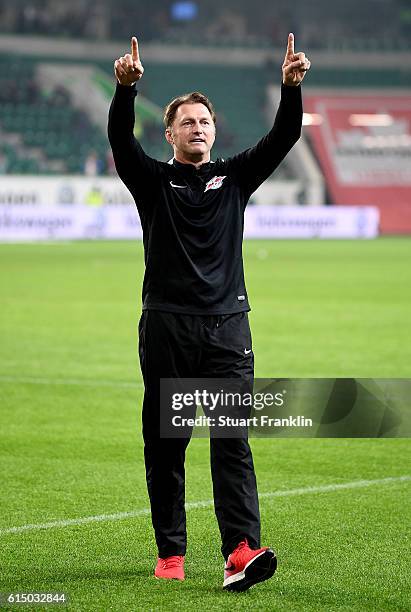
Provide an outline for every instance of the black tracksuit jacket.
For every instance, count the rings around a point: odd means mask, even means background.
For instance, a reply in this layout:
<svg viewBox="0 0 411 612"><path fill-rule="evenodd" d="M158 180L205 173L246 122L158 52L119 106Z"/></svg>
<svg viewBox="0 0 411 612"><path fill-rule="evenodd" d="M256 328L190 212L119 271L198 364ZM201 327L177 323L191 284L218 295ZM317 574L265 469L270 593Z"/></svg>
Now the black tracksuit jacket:
<svg viewBox="0 0 411 612"><path fill-rule="evenodd" d="M134 101L137 94L136 86L122 86L117 84L109 115L108 133L118 174L131 193L136 203L142 225L146 269L143 284L143 310L148 309L195 315L222 315L250 310L244 278L242 251L244 210L251 195L275 169L300 137L302 120L301 86L282 86L280 103L272 129L255 146L229 158L202 164L197 170L193 164L184 164L177 161L161 162L148 156L134 136Z"/></svg>

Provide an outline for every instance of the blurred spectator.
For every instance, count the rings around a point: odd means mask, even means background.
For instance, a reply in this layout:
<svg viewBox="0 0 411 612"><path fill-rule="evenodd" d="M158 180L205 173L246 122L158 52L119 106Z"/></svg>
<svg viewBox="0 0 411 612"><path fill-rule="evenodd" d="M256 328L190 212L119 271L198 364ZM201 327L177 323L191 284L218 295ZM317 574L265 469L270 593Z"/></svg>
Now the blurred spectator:
<svg viewBox="0 0 411 612"><path fill-rule="evenodd" d="M209 40L216 41L223 39L235 40L241 42L245 40L247 33L245 17L242 15L226 9L219 14L218 18L207 27L206 33Z"/></svg>
<svg viewBox="0 0 411 612"><path fill-rule="evenodd" d="M94 206L98 207L103 205L104 203L104 198L101 190L98 186L94 185L86 195L85 199L85 203L90 206Z"/></svg>
<svg viewBox="0 0 411 612"><path fill-rule="evenodd" d="M87 114L81 110L77 110L73 115L72 124L72 131L81 143L87 137L89 129L89 120Z"/></svg>
<svg viewBox="0 0 411 612"><path fill-rule="evenodd" d="M36 103L40 97L40 93L39 88L34 78L30 78L32 79L29 79L26 86L27 100L30 103Z"/></svg>
<svg viewBox="0 0 411 612"><path fill-rule="evenodd" d="M8 159L4 152L1 149L0 152L0 174L6 174L8 169Z"/></svg>
<svg viewBox="0 0 411 612"><path fill-rule="evenodd" d="M107 149L106 156L106 173L111 176L117 176L117 174L115 166L114 159L111 148Z"/></svg>
<svg viewBox="0 0 411 612"><path fill-rule="evenodd" d="M48 104L58 107L67 107L71 102L70 94L65 87L59 85L54 88L48 99Z"/></svg>
<svg viewBox="0 0 411 612"><path fill-rule="evenodd" d="M103 170L103 162L98 156L95 150L91 150L87 155L84 164L84 174L91 177L93 176L97 176L101 174Z"/></svg>

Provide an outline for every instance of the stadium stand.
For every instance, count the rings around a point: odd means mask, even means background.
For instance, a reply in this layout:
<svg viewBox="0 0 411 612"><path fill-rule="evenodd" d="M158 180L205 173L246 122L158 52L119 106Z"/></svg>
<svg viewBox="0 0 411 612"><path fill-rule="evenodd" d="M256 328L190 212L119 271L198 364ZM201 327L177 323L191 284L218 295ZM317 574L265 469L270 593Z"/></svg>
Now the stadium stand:
<svg viewBox="0 0 411 612"><path fill-rule="evenodd" d="M223 46L260 47L275 45L282 31L294 31L305 48L316 49L354 49L363 50L395 49L399 50L410 49L411 14L408 0L361 0L346 0L340 3L334 3L331 11L328 0L318 0L314 3L308 3L303 0L294 0L292 6L285 0L268 3L264 0L255 0L251 3L246 0L217 0L181 2L177 0L158 0L154 3L150 0L122 0L118 2L107 0L91 3L86 0L74 0L68 3L63 0L16 0L12 3L7 0L0 0L0 31L16 33L104 40L121 40L130 36L130 27L137 26L138 34L146 41L157 41L196 45L210 44Z"/></svg>
<svg viewBox="0 0 411 612"><path fill-rule="evenodd" d="M299 48L308 51L313 66L304 88L306 110L310 112L310 100L333 90L336 96L372 96L381 106L368 112L393 112L389 96L400 97L406 106L411 84L411 14L406 1L350 0L334 6L332 12L324 0L309 6L301 0L296 0L291 12L286 1L280 0L272 6L257 0L251 5L243 0L192 2L191 18L181 18L176 1L160 0L153 6L150 0L122 0L112 12L113 0L103 0L96 5L76 0L69 5L59 0L17 0L13 4L0 0L0 129L1 133L0 172L4 174L115 174L106 136L107 108L114 89L113 60L127 51L130 34L137 34L140 38L143 62L146 72L140 84L136 133L148 154L163 160L169 159L170 150L163 137L161 109L173 96L192 90L204 91L213 101L217 110L218 128L214 156L224 157L253 145L271 124L276 104L284 49L279 44L286 31L294 31ZM304 129L304 137L276 172L278 197L270 196L271 203L308 203L378 204L378 197L363 190L365 201L354 197L338 197L332 188L331 171L320 156L315 127L310 126ZM378 180L389 182L390 200L408 208L408 174L395 160L406 160L410 150L405 111L391 130L398 130L398 143L392 148L396 134L386 132L390 147L372 149L369 140L380 135L366 134L367 150L354 153L370 166L373 158L395 170ZM88 67L90 79L83 78L83 100L75 92L71 77L64 71L68 65ZM92 105L92 87L105 99L97 113ZM63 75L51 83L45 64ZM294 187L288 198L283 196L292 183ZM326 196L319 196L326 179Z"/></svg>
<svg viewBox="0 0 411 612"><path fill-rule="evenodd" d="M87 115L71 106L69 97L63 87L46 92L39 88L35 76L36 61L21 57L1 55L0 60L0 128L2 132L2 151L6 158L5 171L9 174L46 174L83 173L86 160L91 151L96 151L98 156L105 160L107 145L105 135L91 123ZM18 82L14 76L19 75Z"/></svg>
<svg viewBox="0 0 411 612"><path fill-rule="evenodd" d="M31 173L54 174L61 173L84 174L87 157L95 152L100 162L97 174L110 174L110 167L107 161L108 146L104 123L99 127L93 124L87 113L74 107L68 91L61 85L47 91L36 81L36 70L42 59L28 60L24 57L1 55L0 60L0 127L4 134L20 138L9 138L9 144L3 147L3 153L8 157L7 174L24 174ZM160 107L164 107L170 98L185 91L200 89L207 93L215 104L218 114L218 137L214 155L225 157L255 143L267 129L267 121L265 117L265 77L263 69L256 69L247 73L240 67L236 67L227 72L223 66L195 65L177 65L170 79L170 66L165 64L146 64L146 76L140 87L142 94ZM170 154L170 149L164 141L161 124L161 110L157 122L145 120L138 135L144 147L151 156L166 160ZM114 85L111 63L104 62L102 66L109 82L105 84L108 97L112 96ZM11 74L20 74L18 86ZM25 157L19 156L19 141Z"/></svg>

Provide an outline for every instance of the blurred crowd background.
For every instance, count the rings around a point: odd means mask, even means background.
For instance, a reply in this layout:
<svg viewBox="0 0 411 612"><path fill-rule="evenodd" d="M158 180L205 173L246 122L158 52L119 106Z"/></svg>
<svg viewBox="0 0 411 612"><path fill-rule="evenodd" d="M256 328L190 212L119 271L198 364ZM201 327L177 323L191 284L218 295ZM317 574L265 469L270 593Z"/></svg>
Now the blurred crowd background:
<svg viewBox="0 0 411 612"><path fill-rule="evenodd" d="M113 61L128 51L132 34L138 36L145 73L140 83L135 133L149 155L165 161L172 155L163 134L162 109L173 96L197 89L207 94L216 105L218 121L214 157L225 157L255 144L271 125L278 99L282 65L288 32L295 33L296 49L306 51L313 65L304 82L304 137L272 177L282 187L256 202L311 204L371 204L394 211L396 204L404 211L411 211L411 0L348 0L331 4L325 0L308 1L264 0L203 0L96 0L91 3L84 0L0 0L0 171L1 175L116 177L116 172L106 133L108 107L114 91ZM358 112L367 122L358 123ZM408 224L411 231L411 212Z"/></svg>
<svg viewBox="0 0 411 612"><path fill-rule="evenodd" d="M85 0L27 0L16 0L12 3L8 0L0 0L0 31L4 33L15 33L103 40L121 40L129 35L131 23L144 41L168 41L198 44L276 45L285 31L294 31L301 45L314 49L346 48L379 49L400 49L409 48L411 44L411 6L409 0L347 0L331 3L326 0L318 0L314 2L278 0L274 2L239 0L176 1L172 0L96 0L92 3Z"/></svg>

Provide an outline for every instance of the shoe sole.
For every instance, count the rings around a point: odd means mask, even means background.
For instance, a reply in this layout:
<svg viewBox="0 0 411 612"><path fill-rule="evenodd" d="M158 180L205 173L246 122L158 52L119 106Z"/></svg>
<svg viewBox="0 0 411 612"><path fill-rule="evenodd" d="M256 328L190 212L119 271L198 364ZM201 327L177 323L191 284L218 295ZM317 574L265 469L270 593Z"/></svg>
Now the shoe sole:
<svg viewBox="0 0 411 612"><path fill-rule="evenodd" d="M277 559L273 550L268 548L263 554L259 556L247 566L244 572L244 577L223 587L224 590L232 592L242 592L248 589L257 583L265 581L273 576L277 568Z"/></svg>

